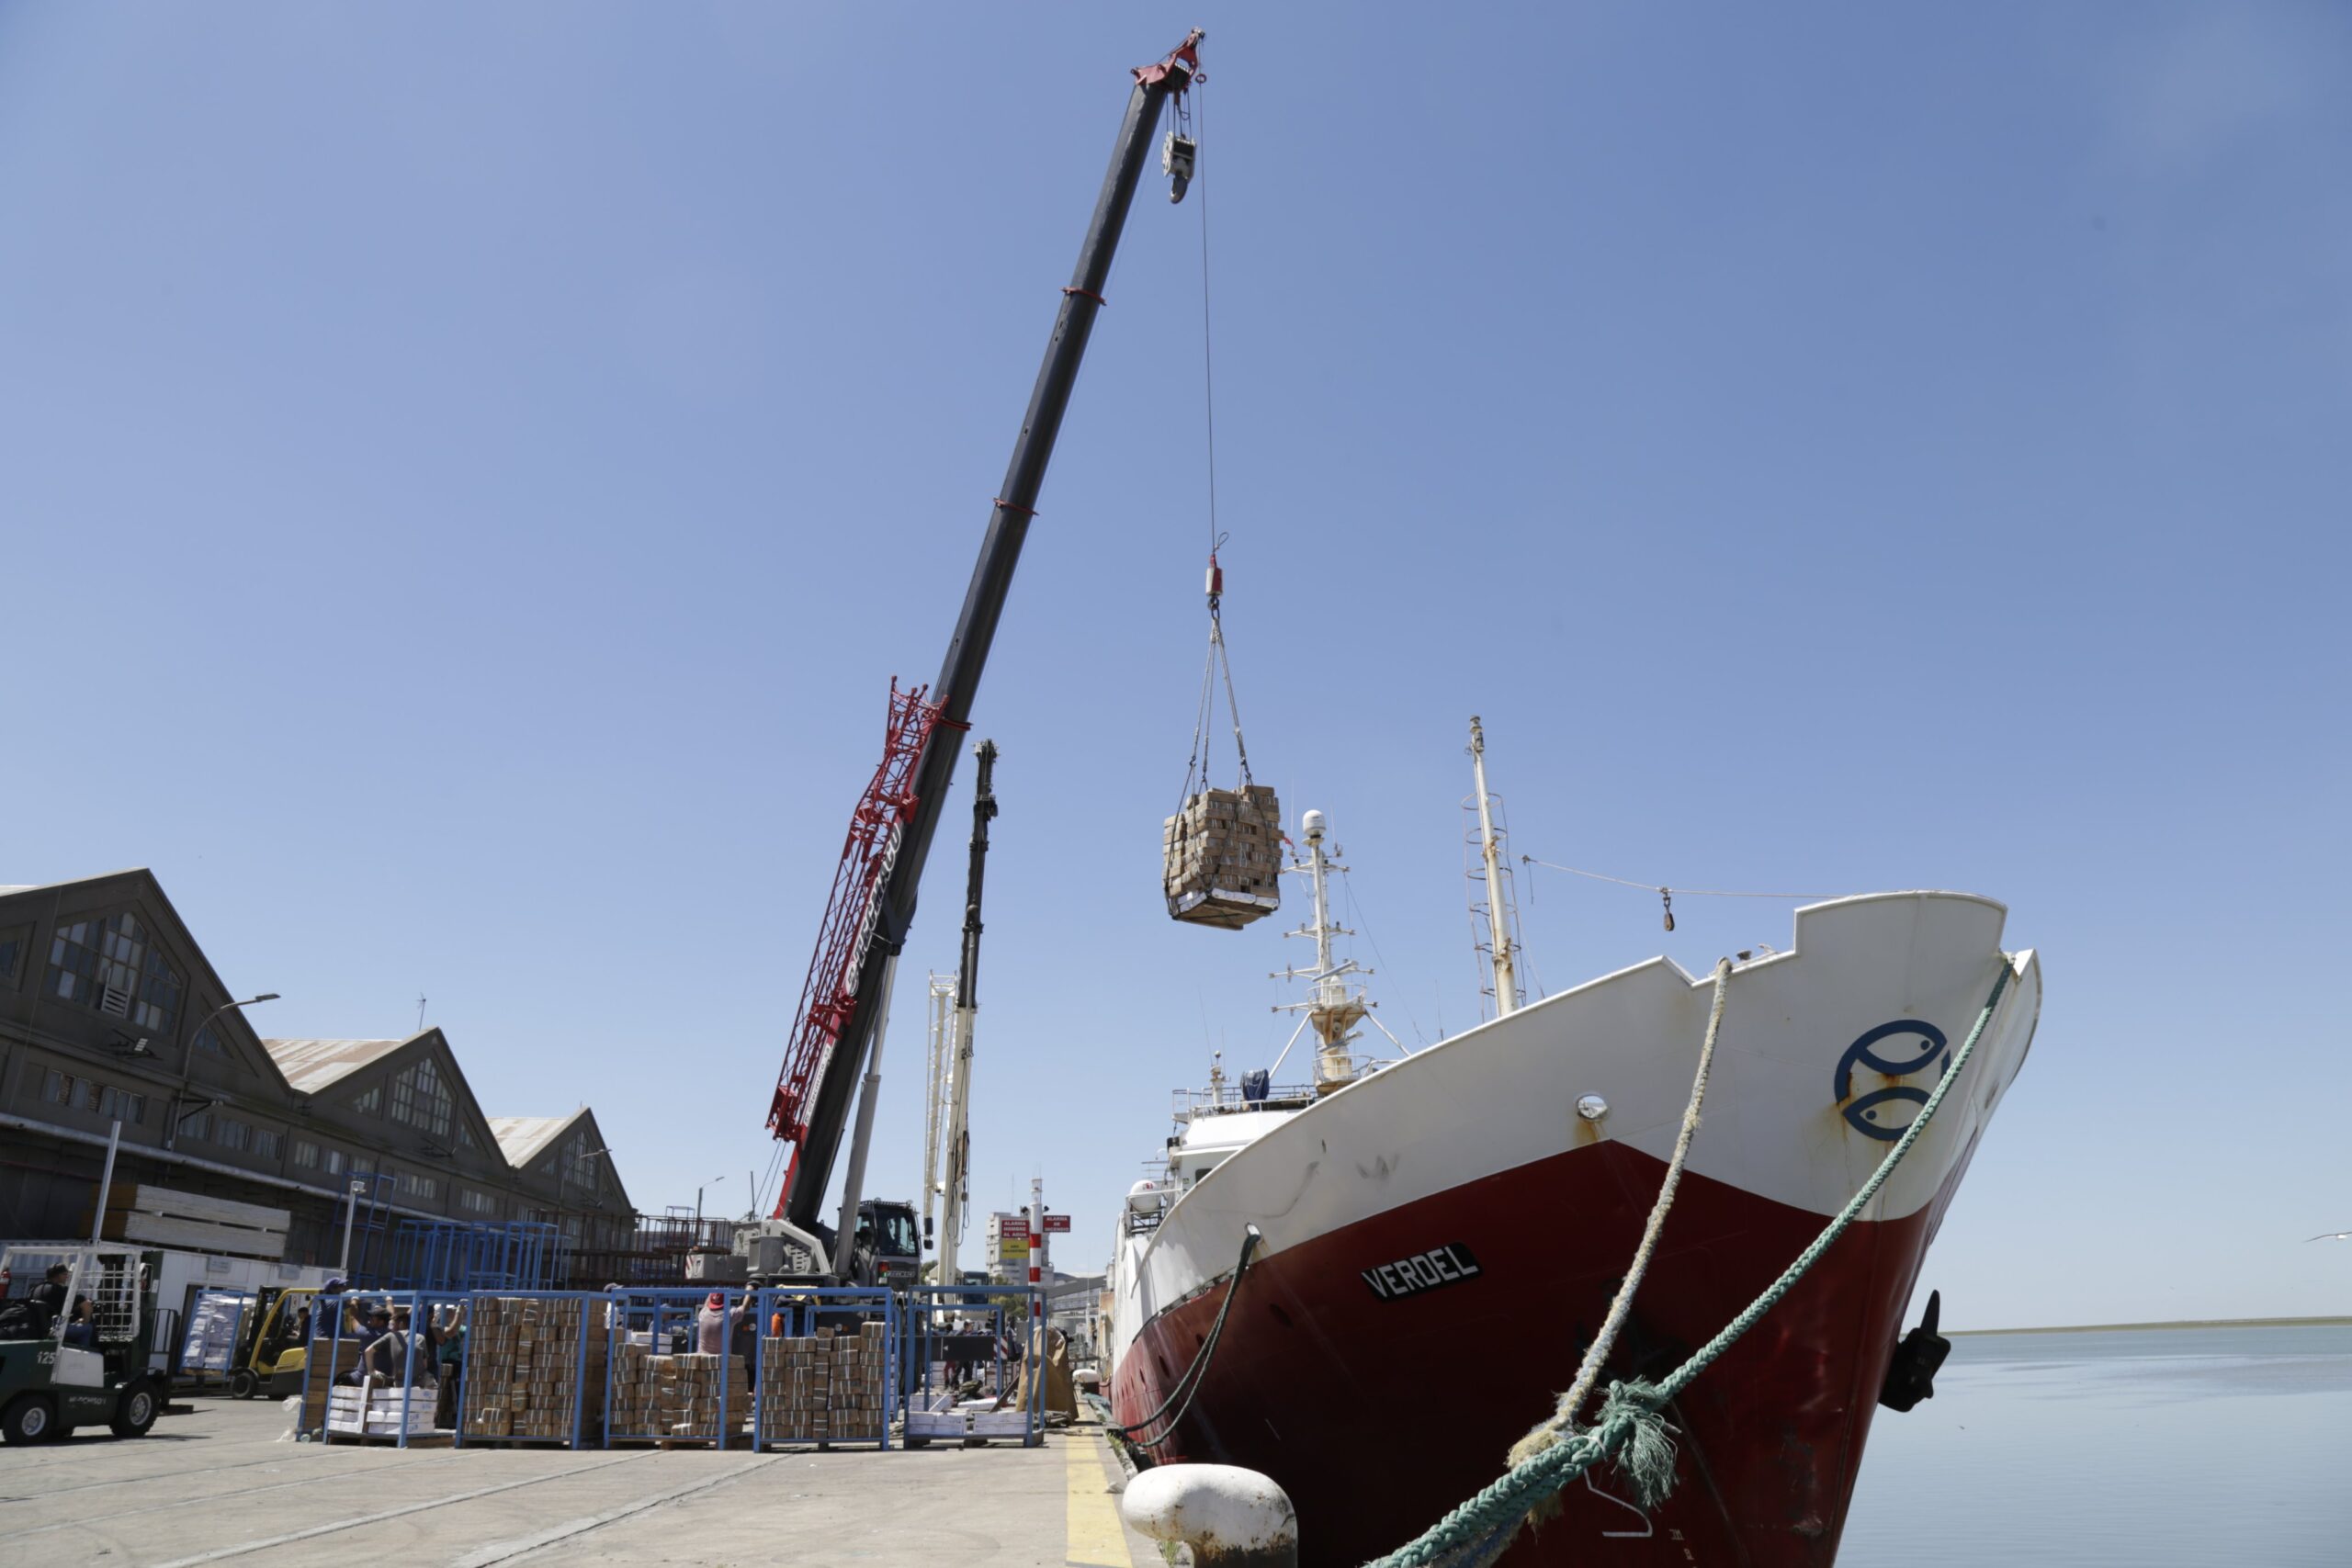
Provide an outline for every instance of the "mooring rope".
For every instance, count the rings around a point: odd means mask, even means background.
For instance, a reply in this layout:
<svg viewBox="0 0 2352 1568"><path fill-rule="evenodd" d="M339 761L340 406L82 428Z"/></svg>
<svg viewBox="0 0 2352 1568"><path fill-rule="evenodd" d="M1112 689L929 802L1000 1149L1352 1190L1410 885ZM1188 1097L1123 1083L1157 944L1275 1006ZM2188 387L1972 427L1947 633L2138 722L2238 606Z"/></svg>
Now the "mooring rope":
<svg viewBox="0 0 2352 1568"><path fill-rule="evenodd" d="M1199 1390L1220 1339L1226 1321L1255 1249L1263 1236L1254 1224L1247 1226L1236 1268L1211 1330L1183 1374L1178 1379L1166 1400L1151 1413L1130 1425L1106 1424L1106 1429L1127 1438L1142 1448L1155 1448L1165 1442L1182 1422ZM1181 1393L1184 1402L1155 1438L1142 1439L1135 1436L1149 1427L1176 1403Z"/></svg>
<svg viewBox="0 0 2352 1568"><path fill-rule="evenodd" d="M1429 1568L1486 1559L1509 1542L1532 1512L1604 1457L1611 1459L1645 1509L1663 1502L1673 1487L1675 1450L1660 1412L1784 1297L1847 1230L1917 1142L1973 1055L2012 976L2006 959L1968 1036L1917 1115L1861 1188L1780 1276L1713 1338L1658 1383L1612 1382L1594 1425L1517 1460L1506 1473L1456 1507L1422 1535L1366 1568Z"/></svg>
<svg viewBox="0 0 2352 1568"><path fill-rule="evenodd" d="M1598 1337L1588 1350L1567 1393L1561 1395L1554 1416L1530 1432L1512 1451L1514 1461L1553 1445L1573 1426L1577 1414L1590 1393L1623 1325L1650 1261L1675 1197L1696 1130L1724 1013L1732 961L1727 957L1720 961L1714 974L1714 994L1691 1090L1669 1163L1634 1259L1611 1305Z"/></svg>

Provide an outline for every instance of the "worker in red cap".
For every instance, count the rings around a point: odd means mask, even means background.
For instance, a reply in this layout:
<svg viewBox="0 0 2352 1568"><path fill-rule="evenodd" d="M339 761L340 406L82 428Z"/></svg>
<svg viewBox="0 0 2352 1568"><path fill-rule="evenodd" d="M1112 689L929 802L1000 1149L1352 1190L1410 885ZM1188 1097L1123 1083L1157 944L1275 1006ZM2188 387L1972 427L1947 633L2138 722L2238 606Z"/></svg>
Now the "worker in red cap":
<svg viewBox="0 0 2352 1568"><path fill-rule="evenodd" d="M696 1349L700 1354L719 1355L728 1352L730 1330L749 1320L752 1313L748 1292L743 1305L731 1312L728 1310L725 1292L714 1289L696 1316Z"/></svg>

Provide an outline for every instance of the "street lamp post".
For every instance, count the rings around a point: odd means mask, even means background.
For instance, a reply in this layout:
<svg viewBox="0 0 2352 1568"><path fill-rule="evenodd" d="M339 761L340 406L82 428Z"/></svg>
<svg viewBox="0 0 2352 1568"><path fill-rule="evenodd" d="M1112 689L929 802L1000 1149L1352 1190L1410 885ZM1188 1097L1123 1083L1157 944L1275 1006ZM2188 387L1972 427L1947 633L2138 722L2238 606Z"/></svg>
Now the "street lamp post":
<svg viewBox="0 0 2352 1568"><path fill-rule="evenodd" d="M695 1216L695 1245L700 1246L701 1240L701 1233L700 1228L703 1213L703 1201L705 1187L715 1186L723 1182L724 1175L713 1177L703 1186L698 1186Z"/></svg>
<svg viewBox="0 0 2352 1568"><path fill-rule="evenodd" d="M187 1097L187 1089L192 1077L194 1043L196 1040L211 1022L227 1011L281 998L279 993L261 993L252 998L228 1002L214 1010L187 1036L182 1046L183 1070L180 1083L173 1097L171 1116L167 1125L164 1145L165 1148L175 1148L177 1130L183 1117L181 1108Z"/></svg>
<svg viewBox="0 0 2352 1568"><path fill-rule="evenodd" d="M338 1275L347 1280L356 1214L356 1200L366 1189L367 1183L354 1177L347 1181L347 1199L346 1220Z"/></svg>

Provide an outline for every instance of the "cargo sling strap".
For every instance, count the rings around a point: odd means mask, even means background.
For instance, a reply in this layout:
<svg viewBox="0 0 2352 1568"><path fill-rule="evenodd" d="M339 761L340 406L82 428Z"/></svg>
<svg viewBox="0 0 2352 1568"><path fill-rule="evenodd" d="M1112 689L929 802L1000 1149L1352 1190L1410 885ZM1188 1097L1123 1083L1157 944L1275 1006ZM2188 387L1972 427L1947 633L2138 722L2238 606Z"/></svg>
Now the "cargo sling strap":
<svg viewBox="0 0 2352 1568"><path fill-rule="evenodd" d="M1221 626L1222 573L1215 547L1210 555L1206 580L1209 625L1207 655L1198 705L1193 750L1180 799L1186 800L1211 787L1210 779L1216 695L1220 675L1236 746L1240 784L1247 787L1252 781L1228 654ZM1216 545L1221 547L1228 536L1218 536Z"/></svg>

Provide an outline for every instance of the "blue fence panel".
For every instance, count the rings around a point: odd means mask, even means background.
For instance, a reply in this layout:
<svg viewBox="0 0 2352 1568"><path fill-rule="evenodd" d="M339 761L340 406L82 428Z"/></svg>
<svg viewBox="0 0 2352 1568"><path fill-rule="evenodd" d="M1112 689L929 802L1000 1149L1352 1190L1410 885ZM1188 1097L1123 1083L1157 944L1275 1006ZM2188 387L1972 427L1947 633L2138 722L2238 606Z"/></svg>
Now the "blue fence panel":
<svg viewBox="0 0 2352 1568"><path fill-rule="evenodd" d="M313 1310L314 1334L305 1351L302 1415L297 1423L300 1440L390 1438L405 1450L414 1437L439 1437L435 1420L438 1397L437 1321L447 1310L462 1306L462 1293L427 1291L370 1291L317 1296ZM376 1335L365 1325L379 1307L393 1316L390 1334ZM342 1348L356 1341L361 1347L359 1365L338 1373ZM375 1353L377 1341L392 1338L396 1348L389 1353ZM352 1325L346 1307L357 1307L358 1326ZM322 1335L314 1327L323 1317L329 1325Z"/></svg>
<svg viewBox="0 0 2352 1568"><path fill-rule="evenodd" d="M1043 1440L1045 1377L1029 1377L1019 1404L1008 1404L1024 1367L1043 1367L1046 1345L1043 1289L1007 1286L989 1290L987 1302L976 1303L969 1286L938 1286L904 1289L899 1309L905 1322L904 1354L913 1362L904 1403L905 1438L910 1447L927 1440L958 1441L967 1437L1015 1438L1033 1447ZM980 1383L980 1398L958 1402L956 1390L969 1381Z"/></svg>
<svg viewBox="0 0 2352 1568"><path fill-rule="evenodd" d="M760 1451L776 1445L872 1444L887 1451L899 1403L900 1320L894 1293L882 1288L776 1287L758 1292L759 1351L755 1364L753 1447ZM854 1379L838 1379L835 1359L846 1337L861 1361ZM859 1398L853 1407L840 1403L840 1382L850 1382ZM816 1349L820 1329L832 1331L827 1349ZM815 1383L820 1363L825 1382L821 1402Z"/></svg>
<svg viewBox="0 0 2352 1568"><path fill-rule="evenodd" d="M613 1298L604 1292L503 1291L469 1292L461 1370L462 1405L458 1422L458 1447L470 1443L550 1444L577 1449L596 1440L603 1419L604 1363L609 1350ZM557 1408L546 1404L545 1390L568 1383L569 1394Z"/></svg>

